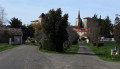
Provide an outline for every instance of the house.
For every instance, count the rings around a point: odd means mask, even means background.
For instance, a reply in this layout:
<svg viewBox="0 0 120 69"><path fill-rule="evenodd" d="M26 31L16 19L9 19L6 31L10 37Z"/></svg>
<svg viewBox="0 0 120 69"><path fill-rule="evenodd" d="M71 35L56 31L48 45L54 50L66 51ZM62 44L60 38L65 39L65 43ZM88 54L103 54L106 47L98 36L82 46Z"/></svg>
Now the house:
<svg viewBox="0 0 120 69"><path fill-rule="evenodd" d="M43 21L43 17L46 15L43 13L38 17L38 20L31 21L31 24L35 24L40 23Z"/></svg>
<svg viewBox="0 0 120 69"><path fill-rule="evenodd" d="M4 42L9 42L9 44L22 44L22 40L23 34L21 29L15 28L11 28L3 27L5 28L0 28L0 37L2 41L2 38L5 39L7 40ZM5 36L6 34L7 38L2 36Z"/></svg>

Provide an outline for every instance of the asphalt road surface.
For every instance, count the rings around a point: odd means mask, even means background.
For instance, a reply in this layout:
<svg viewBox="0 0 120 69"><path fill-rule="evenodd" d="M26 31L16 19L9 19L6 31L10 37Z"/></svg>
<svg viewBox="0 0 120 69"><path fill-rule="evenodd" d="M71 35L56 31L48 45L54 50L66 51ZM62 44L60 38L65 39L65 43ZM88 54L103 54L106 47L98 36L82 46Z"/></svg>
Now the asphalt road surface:
<svg viewBox="0 0 120 69"><path fill-rule="evenodd" d="M108 62L100 60L97 56L95 56L93 52L86 46L84 44L80 43L80 49L78 53L79 54L71 55L55 54L51 54L39 52L36 46L32 46L22 45L18 47L11 49L1 52L0 53L0 69L120 69L120 62Z"/></svg>

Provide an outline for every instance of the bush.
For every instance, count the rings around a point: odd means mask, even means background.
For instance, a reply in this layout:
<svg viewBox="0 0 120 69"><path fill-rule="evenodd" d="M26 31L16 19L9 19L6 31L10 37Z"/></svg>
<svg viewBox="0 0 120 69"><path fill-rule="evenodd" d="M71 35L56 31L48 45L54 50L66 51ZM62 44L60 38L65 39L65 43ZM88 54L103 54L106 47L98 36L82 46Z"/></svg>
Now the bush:
<svg viewBox="0 0 120 69"><path fill-rule="evenodd" d="M94 47L95 45L96 47L96 43L92 43Z"/></svg>
<svg viewBox="0 0 120 69"><path fill-rule="evenodd" d="M102 42L100 42L96 45L99 47L104 46L104 43Z"/></svg>
<svg viewBox="0 0 120 69"><path fill-rule="evenodd" d="M104 43L103 42L99 42L97 43L92 43L94 47L95 46L99 47L104 46Z"/></svg>
<svg viewBox="0 0 120 69"><path fill-rule="evenodd" d="M30 45L40 46L40 42L39 44L35 39L36 38L32 38L28 37L25 44Z"/></svg>
<svg viewBox="0 0 120 69"><path fill-rule="evenodd" d="M51 51L56 51L56 47L54 43L49 39L43 39L42 42L42 47L40 48Z"/></svg>

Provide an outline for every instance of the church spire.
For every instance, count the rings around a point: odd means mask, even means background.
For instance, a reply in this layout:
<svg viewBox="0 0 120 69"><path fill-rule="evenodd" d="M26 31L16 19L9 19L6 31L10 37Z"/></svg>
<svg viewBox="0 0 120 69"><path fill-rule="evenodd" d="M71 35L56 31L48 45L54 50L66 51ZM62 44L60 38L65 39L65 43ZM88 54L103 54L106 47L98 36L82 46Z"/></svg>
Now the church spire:
<svg viewBox="0 0 120 69"><path fill-rule="evenodd" d="M79 9L78 15L78 19L80 19L80 11Z"/></svg>

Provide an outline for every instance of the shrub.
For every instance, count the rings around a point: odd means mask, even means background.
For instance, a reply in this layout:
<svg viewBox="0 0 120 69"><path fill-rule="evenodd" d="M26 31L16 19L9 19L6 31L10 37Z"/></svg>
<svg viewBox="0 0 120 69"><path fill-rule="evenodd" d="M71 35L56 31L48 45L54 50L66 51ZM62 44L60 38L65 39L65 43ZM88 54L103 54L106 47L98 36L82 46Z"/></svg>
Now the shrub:
<svg viewBox="0 0 120 69"><path fill-rule="evenodd" d="M92 43L94 47L95 46L99 47L104 46L104 43L103 42L99 42L97 43Z"/></svg>
<svg viewBox="0 0 120 69"><path fill-rule="evenodd" d="M95 45L96 47L96 43L92 43L94 47Z"/></svg>
<svg viewBox="0 0 120 69"><path fill-rule="evenodd" d="M49 50L56 51L56 47L54 43L49 39L46 39L46 38L42 40L42 47L40 48L47 50Z"/></svg>
<svg viewBox="0 0 120 69"><path fill-rule="evenodd" d="M39 43L34 39L36 38L32 38L28 37L26 41L27 46L28 45L32 45L39 46L41 44Z"/></svg>
<svg viewBox="0 0 120 69"><path fill-rule="evenodd" d="M98 48L99 47L104 46L104 43L102 42L98 42L100 43L97 43Z"/></svg>

